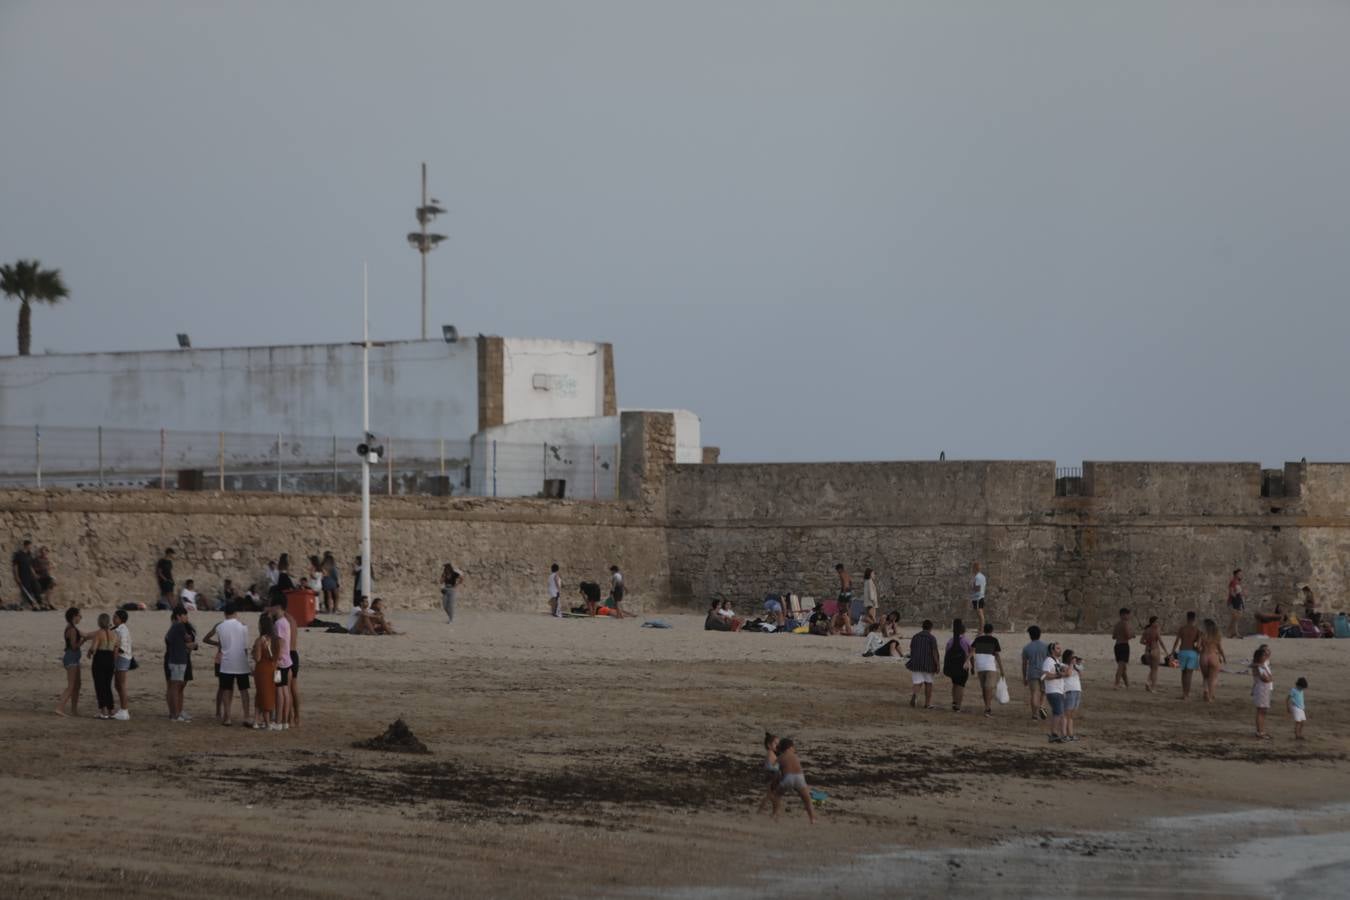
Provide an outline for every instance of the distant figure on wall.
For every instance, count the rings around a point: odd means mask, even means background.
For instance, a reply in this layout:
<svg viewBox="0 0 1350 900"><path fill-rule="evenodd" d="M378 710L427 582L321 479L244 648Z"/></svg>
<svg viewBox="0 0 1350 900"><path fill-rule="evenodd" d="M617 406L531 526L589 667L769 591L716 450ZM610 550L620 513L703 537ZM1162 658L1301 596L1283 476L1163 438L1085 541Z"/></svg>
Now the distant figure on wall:
<svg viewBox="0 0 1350 900"><path fill-rule="evenodd" d="M156 609L171 609L175 606L174 589L173 562L176 554L174 548L166 548L162 556L157 562L154 569L159 597Z"/></svg>
<svg viewBox="0 0 1350 900"><path fill-rule="evenodd" d="M1227 599L1230 615L1227 636L1231 638L1239 638L1239 621L1245 606L1244 592L1242 581L1242 570L1238 568L1233 570L1232 577L1228 585Z"/></svg>
<svg viewBox="0 0 1350 900"><path fill-rule="evenodd" d="M985 611L986 605L986 596L987 578L981 571L981 564L977 561L972 563L971 568L970 601L972 610L978 615L979 625L979 631L983 633L986 617Z"/></svg>

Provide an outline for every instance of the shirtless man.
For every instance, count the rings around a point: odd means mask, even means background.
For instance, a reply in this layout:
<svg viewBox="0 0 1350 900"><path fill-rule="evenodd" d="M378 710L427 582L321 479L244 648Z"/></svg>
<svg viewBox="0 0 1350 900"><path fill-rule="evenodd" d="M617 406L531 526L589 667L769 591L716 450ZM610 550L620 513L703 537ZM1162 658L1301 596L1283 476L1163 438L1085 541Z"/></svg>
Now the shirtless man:
<svg viewBox="0 0 1350 900"><path fill-rule="evenodd" d="M1113 629L1112 635L1114 642L1114 656L1117 664L1115 676L1113 682L1113 688L1118 689L1122 686L1129 688L1128 675L1128 670L1130 651L1130 643L1134 636L1130 624L1131 611L1127 608L1120 608L1119 613L1120 617Z"/></svg>
<svg viewBox="0 0 1350 900"><path fill-rule="evenodd" d="M839 580L839 586L838 603L846 607L851 606L852 596L852 583L851 576L841 562L835 565L835 570Z"/></svg>
<svg viewBox="0 0 1350 900"><path fill-rule="evenodd" d="M1201 632L1196 623L1197 615L1195 611L1188 611L1185 624L1179 628L1170 651L1177 654L1181 672L1182 694L1181 698L1184 702L1188 698L1194 671L1199 670L1199 655L1198 644Z"/></svg>

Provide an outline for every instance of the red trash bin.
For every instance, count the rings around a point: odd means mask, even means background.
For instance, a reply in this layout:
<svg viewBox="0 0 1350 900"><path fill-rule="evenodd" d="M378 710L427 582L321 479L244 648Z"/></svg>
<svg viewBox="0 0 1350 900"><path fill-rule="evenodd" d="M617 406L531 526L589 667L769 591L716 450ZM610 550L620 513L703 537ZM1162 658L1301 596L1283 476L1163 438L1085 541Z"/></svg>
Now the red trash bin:
<svg viewBox="0 0 1350 900"><path fill-rule="evenodd" d="M307 627L316 617L316 596L314 592L306 588L300 588L285 592L287 613L295 620L298 627Z"/></svg>

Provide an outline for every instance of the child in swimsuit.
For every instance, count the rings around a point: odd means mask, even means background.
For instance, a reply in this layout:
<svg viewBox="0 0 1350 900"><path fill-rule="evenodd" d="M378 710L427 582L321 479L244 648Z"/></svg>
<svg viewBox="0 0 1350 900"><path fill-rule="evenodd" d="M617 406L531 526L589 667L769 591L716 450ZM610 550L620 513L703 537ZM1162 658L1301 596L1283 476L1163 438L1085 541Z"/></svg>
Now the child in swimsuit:
<svg viewBox="0 0 1350 900"><path fill-rule="evenodd" d="M1287 708L1293 720L1296 740L1304 740L1303 731L1307 716L1306 715L1304 693L1308 686L1306 678L1301 677L1297 679L1295 687L1291 689L1287 699Z"/></svg>
<svg viewBox="0 0 1350 900"><path fill-rule="evenodd" d="M809 789L806 782L800 761L791 738L783 738L778 741L777 750L780 773L777 791L775 795L773 816L777 817L782 808L783 796L789 792L794 792L801 798L811 824L816 822Z"/></svg>
<svg viewBox="0 0 1350 900"><path fill-rule="evenodd" d="M767 792L759 807L758 812L763 813L766 807L772 805L777 794L780 777L780 768L777 752L777 737L767 731L764 736L764 745L766 753L763 769L767 778Z"/></svg>

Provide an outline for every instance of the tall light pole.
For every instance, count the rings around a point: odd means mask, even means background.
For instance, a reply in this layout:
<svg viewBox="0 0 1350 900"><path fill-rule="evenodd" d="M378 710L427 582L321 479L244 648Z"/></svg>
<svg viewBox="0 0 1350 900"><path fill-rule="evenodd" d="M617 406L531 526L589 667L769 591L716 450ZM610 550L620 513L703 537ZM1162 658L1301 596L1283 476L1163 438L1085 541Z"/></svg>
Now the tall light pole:
<svg viewBox="0 0 1350 900"><path fill-rule="evenodd" d="M419 251L421 258L421 339L427 340L427 254L448 237L442 234L428 233L428 225L438 215L446 212L435 197L428 201L427 190L427 165L424 161L421 165L421 203L416 210L416 217L420 227L419 231L408 233L407 240L410 245Z"/></svg>
<svg viewBox="0 0 1350 900"><path fill-rule="evenodd" d="M370 513L370 448L369 363L370 343L368 313L368 265L363 262L363 417L362 424L363 442L358 449L362 459L362 494L361 527L362 563L361 588L358 594L358 603L361 596L372 596L373 583L371 577L372 569Z"/></svg>

